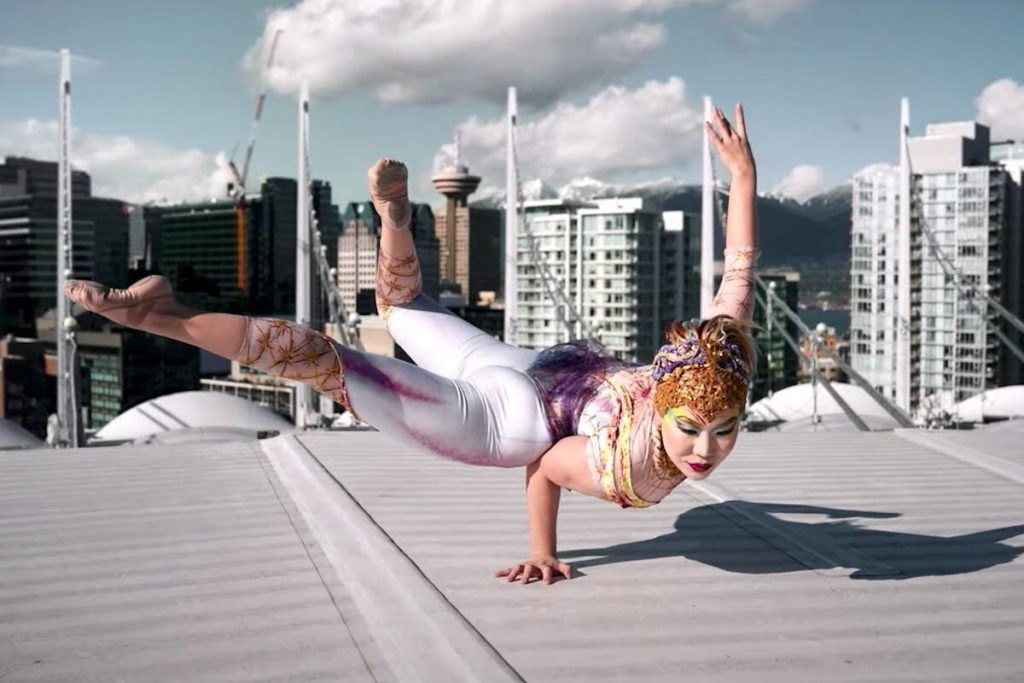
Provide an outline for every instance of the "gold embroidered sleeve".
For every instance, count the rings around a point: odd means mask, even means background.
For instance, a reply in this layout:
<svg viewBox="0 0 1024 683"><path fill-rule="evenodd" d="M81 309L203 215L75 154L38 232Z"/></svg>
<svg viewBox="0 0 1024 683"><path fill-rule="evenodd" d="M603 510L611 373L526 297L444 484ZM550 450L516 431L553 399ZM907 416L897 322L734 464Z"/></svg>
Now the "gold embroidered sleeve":
<svg viewBox="0 0 1024 683"><path fill-rule="evenodd" d="M247 317L245 339L236 359L244 365L285 378L305 382L351 411L351 407L344 380L344 371L340 345L326 335L301 325L285 320Z"/></svg>
<svg viewBox="0 0 1024 683"><path fill-rule="evenodd" d="M711 316L726 314L740 320L749 320L753 314L754 270L760 252L754 247L742 247L725 249L724 267L722 280L713 303Z"/></svg>

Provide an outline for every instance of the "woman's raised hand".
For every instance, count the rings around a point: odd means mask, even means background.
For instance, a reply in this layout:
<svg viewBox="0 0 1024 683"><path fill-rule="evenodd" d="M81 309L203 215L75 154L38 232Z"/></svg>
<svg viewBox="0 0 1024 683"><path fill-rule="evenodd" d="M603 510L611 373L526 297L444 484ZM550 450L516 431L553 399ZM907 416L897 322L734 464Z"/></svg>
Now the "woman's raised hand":
<svg viewBox="0 0 1024 683"><path fill-rule="evenodd" d="M505 578L507 582L518 581L524 585L531 582L535 577L547 585L560 578L571 579L571 566L562 562L552 555L537 555L524 562L505 569L499 570L493 575L498 578Z"/></svg>
<svg viewBox="0 0 1024 683"><path fill-rule="evenodd" d="M744 116L742 106L737 103L735 110L736 125L734 127L719 109L715 108L713 113L714 125L710 122L705 123L709 137L714 145L723 164L733 179L745 176L754 177L756 173L756 167L747 137Z"/></svg>

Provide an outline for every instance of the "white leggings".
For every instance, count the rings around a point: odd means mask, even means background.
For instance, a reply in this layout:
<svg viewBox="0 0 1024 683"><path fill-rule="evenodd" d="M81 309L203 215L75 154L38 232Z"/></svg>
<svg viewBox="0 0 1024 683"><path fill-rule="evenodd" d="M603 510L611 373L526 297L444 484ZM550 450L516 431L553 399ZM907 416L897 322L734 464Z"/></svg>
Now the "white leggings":
<svg viewBox="0 0 1024 683"><path fill-rule="evenodd" d="M362 353L347 348L343 350L345 384L354 413L382 431L445 457L472 464L506 467L525 466L540 457L552 445L541 400L535 383L525 372L538 353L500 342L446 309L421 293L411 303L392 307L388 320L389 333L417 365L391 358ZM362 358L355 362L367 363L384 376L359 371L348 358L358 353ZM389 380L396 384L392 387L381 386Z"/></svg>
<svg viewBox="0 0 1024 683"><path fill-rule="evenodd" d="M472 464L505 467L525 466L538 458L552 445L538 387L525 372L538 353L501 343L420 293L409 303L390 306L389 329L395 340L418 365L346 347L320 333L288 321L248 317L238 359L243 364L306 383L350 408L356 415L389 436L455 460Z"/></svg>

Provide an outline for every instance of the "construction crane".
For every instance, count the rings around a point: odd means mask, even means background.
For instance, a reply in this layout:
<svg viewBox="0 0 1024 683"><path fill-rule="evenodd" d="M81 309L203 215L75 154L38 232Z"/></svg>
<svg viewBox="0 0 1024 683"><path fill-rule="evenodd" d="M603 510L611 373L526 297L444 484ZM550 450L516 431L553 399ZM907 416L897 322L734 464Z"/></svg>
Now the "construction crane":
<svg viewBox="0 0 1024 683"><path fill-rule="evenodd" d="M279 38L283 30L277 30L272 38L263 73L261 75L261 88L257 98L255 110L241 172L234 161L234 152L228 164L234 178L234 183L229 189L229 197L235 201L236 223L236 251L238 267L236 275L236 286L239 291L244 291L248 285L247 214L245 198L246 194L246 183L255 146L257 130L260 122L267 93L267 77L272 66Z"/></svg>

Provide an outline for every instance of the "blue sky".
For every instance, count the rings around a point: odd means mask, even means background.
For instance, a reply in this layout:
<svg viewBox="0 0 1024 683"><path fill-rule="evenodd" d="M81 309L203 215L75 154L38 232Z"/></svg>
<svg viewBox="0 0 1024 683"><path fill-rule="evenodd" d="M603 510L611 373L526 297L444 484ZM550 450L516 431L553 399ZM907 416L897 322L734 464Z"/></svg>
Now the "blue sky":
<svg viewBox="0 0 1024 683"><path fill-rule="evenodd" d="M993 83L1004 81L999 100L989 104L997 134L1024 136L1024 65L1019 48L1024 5L1020 0L954 1L708 0L694 3L650 0L565 1L521 2L520 20L498 9L481 25L454 16L471 1L352 0L327 13L328 0L312 0L302 8L229 0L165 3L4 0L0 34L0 154L47 153L56 111L56 61L41 53L65 47L89 60L74 64L73 118L80 144L75 148L98 188L142 198L196 196L210 187L215 155L246 143L255 94L253 70L243 66L244 56L268 34L268 21L286 26L279 68L261 127L252 176L296 174L295 84L300 73L312 77L317 98L311 113L312 173L333 183L337 202L363 198L365 170L379 155L397 156L411 164L414 197L435 201L426 180L435 156L460 124L467 139L463 159L491 185L501 186L502 156L496 133L509 74L520 84L524 174L558 186L580 175L621 183L672 177L693 182L699 170L693 121L704 93L728 112L736 100L745 103L763 191L773 190L796 166L814 167L807 182L822 190L845 181L855 170L874 162L895 161L899 96L910 97L913 132L922 133L926 122L976 118L978 97ZM383 73L396 84L389 95L366 84ZM420 32L436 16L449 16ZM410 6L427 14L410 18ZM616 27L637 29L620 37Z"/></svg>

